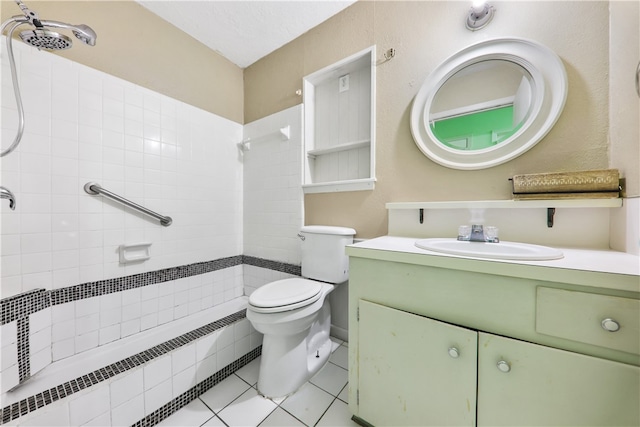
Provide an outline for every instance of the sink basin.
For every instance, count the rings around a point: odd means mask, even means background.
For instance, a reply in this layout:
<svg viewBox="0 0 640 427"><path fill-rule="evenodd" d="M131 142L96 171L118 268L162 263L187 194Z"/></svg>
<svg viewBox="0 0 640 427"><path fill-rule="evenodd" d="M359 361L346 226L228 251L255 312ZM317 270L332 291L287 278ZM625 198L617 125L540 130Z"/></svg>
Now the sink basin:
<svg viewBox="0 0 640 427"><path fill-rule="evenodd" d="M430 238L418 240L414 243L419 248L442 253L457 255L492 259L515 260L551 260L563 258L563 253L556 249L538 245L522 243L503 241L496 243L492 243L461 241L451 238Z"/></svg>

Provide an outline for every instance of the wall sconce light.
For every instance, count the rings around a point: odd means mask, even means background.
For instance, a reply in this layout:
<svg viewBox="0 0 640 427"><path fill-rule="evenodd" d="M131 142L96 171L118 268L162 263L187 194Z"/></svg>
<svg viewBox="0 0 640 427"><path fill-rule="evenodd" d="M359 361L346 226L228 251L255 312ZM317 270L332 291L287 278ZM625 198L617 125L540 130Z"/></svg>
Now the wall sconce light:
<svg viewBox="0 0 640 427"><path fill-rule="evenodd" d="M485 27L492 19L494 15L495 11L494 7L487 3L486 0L474 0L466 20L466 28L472 31L476 31L481 29Z"/></svg>

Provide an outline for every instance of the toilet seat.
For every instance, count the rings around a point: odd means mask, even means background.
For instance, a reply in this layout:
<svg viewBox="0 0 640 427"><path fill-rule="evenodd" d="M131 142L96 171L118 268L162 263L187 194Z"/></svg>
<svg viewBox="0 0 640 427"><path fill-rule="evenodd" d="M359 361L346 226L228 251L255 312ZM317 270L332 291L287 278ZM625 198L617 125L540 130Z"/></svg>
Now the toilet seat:
<svg viewBox="0 0 640 427"><path fill-rule="evenodd" d="M316 301L321 297L322 283L320 282L299 278L290 278L269 283L259 288L250 295L249 300L250 309L259 313L270 313L288 311L309 305Z"/></svg>

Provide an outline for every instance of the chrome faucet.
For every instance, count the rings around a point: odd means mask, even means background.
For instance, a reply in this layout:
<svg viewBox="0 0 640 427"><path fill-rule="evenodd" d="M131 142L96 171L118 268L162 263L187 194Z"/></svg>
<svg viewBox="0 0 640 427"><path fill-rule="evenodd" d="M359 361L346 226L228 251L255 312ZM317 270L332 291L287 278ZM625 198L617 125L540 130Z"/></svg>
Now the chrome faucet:
<svg viewBox="0 0 640 427"><path fill-rule="evenodd" d="M471 228L470 241L481 242L485 242L485 237L484 232L483 225L472 225Z"/></svg>
<svg viewBox="0 0 640 427"><path fill-rule="evenodd" d="M0 186L0 198L3 199L8 199L9 201L9 206L11 210L15 210L16 200L15 202L15 197L11 191L6 188L2 186Z"/></svg>
<svg viewBox="0 0 640 427"><path fill-rule="evenodd" d="M492 226L487 226L486 231L482 225L478 224L472 224L471 227L470 233L464 233L467 235L459 234L456 240L475 242L498 243L499 239L497 233L497 228ZM464 226L464 230L469 230L468 226ZM459 229L463 230L463 226Z"/></svg>

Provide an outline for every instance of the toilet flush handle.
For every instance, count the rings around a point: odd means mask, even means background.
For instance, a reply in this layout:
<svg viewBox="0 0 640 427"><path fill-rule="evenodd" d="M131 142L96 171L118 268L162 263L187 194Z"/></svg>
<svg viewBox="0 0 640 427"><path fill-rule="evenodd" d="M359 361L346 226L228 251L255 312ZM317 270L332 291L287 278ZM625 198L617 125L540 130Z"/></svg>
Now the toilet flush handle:
<svg viewBox="0 0 640 427"><path fill-rule="evenodd" d="M300 233L298 233L297 235L303 242L306 238L306 237Z"/></svg>

